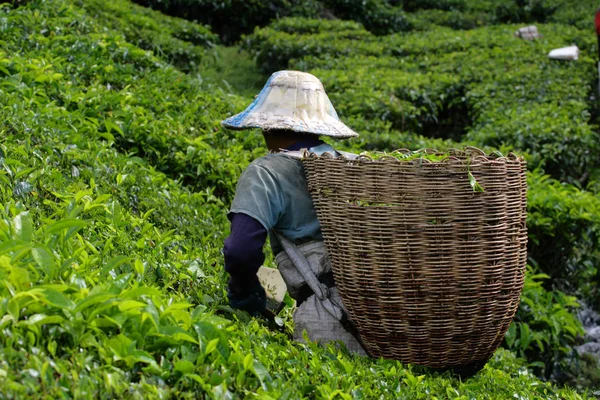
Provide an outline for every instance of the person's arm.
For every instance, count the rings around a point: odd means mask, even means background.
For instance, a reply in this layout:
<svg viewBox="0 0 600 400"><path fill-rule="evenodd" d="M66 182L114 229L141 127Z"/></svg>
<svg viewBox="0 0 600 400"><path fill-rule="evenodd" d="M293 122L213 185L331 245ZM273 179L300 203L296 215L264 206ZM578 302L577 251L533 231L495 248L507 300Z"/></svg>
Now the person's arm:
<svg viewBox="0 0 600 400"><path fill-rule="evenodd" d="M257 272L264 261L265 257L263 252L263 248L266 241L267 232L263 225L255 219L243 213L233 213L230 215L231 223L231 232L229 236L225 241L223 250L225 265L225 271L231 276L228 285L228 292L238 297L246 297L259 282L257 276Z"/></svg>
<svg viewBox="0 0 600 400"><path fill-rule="evenodd" d="M225 270L230 274L230 280L228 286L228 298L232 307L245 310L254 315L260 314L266 310L266 294L260 283L256 274L258 270L264 261L263 247L266 241L267 233L270 228L276 225L281 207L281 195L279 187L271 172L262 166L251 164L240 177L230 211L229 216L231 220L231 233L224 243Z"/></svg>

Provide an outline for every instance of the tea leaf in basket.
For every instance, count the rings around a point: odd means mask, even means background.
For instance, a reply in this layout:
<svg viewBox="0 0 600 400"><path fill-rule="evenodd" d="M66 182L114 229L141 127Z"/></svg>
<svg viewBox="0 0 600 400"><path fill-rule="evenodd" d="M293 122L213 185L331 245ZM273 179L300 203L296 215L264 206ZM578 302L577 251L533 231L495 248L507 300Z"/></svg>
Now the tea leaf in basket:
<svg viewBox="0 0 600 400"><path fill-rule="evenodd" d="M469 170L468 175L469 182L474 192L482 192L486 191L484 189L477 181L470 171Z"/></svg>

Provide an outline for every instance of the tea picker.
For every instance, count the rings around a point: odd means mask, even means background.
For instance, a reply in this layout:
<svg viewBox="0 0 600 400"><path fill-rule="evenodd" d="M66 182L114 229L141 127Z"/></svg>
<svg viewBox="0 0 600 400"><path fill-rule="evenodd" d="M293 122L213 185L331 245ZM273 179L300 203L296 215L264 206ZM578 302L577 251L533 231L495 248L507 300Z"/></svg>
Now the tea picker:
<svg viewBox="0 0 600 400"><path fill-rule="evenodd" d="M538 30L537 26L533 25L529 26L526 26L519 29L515 32L515 36L523 39L526 40L533 41L531 40L539 39L541 36L538 31Z"/></svg>
<svg viewBox="0 0 600 400"><path fill-rule="evenodd" d="M237 130L258 128L262 130L267 146L271 153L252 162L240 177L230 211L231 233L224 243L225 270L229 273L228 296L231 306L257 315L266 313L266 293L257 276L257 272L264 261L263 247L268 234L278 267L290 295L296 302L294 339L301 341L305 330L311 340L325 343L338 340L344 343L350 351L366 355L349 321L334 281L331 266L323 240L320 225L315 212L301 161L285 152L307 149L316 154L340 155L333 147L319 140L319 136L343 139L359 136L340 121L319 80L311 74L295 71L280 71L273 74L254 101L246 110L223 121L223 127Z"/></svg>

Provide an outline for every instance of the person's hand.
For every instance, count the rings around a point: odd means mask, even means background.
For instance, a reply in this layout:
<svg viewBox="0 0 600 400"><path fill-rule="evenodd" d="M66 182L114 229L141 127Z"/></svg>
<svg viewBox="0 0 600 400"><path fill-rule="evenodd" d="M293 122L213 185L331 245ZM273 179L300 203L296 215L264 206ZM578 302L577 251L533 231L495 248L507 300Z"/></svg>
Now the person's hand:
<svg viewBox="0 0 600 400"><path fill-rule="evenodd" d="M227 296L231 307L237 309L243 310L254 316L262 315L266 310L267 297L264 289L258 280L257 280L248 288L233 290L231 283L228 287L228 291Z"/></svg>

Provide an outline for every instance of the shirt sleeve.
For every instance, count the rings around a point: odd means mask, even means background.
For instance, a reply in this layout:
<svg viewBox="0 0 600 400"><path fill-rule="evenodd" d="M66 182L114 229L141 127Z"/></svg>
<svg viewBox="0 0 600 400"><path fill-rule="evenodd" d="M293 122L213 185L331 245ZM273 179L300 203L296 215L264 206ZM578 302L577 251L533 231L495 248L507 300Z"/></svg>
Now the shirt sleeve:
<svg viewBox="0 0 600 400"><path fill-rule="evenodd" d="M243 295L246 289L251 289L258 279L256 273L264 261L264 257L263 248L266 241L267 232L261 223L246 214L230 214L231 222L231 234L225 241L223 250L225 265L225 269L230 275L229 290L239 295Z"/></svg>
<svg viewBox="0 0 600 400"><path fill-rule="evenodd" d="M255 164L250 164L239 178L229 215L231 222L231 233L225 242L223 251L225 262L225 269L230 275L229 290L241 296L258 281L256 273L264 261L263 249L268 231L276 225L282 213L283 199L280 186L269 171L263 166Z"/></svg>
<svg viewBox="0 0 600 400"><path fill-rule="evenodd" d="M230 212L246 214L261 223L264 228L269 231L277 224L283 212L284 200L282 190L273 175L268 169L261 165L251 164L242 174L237 184L236 191Z"/></svg>

